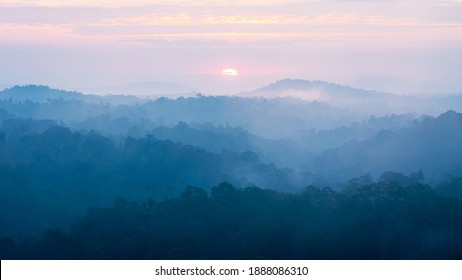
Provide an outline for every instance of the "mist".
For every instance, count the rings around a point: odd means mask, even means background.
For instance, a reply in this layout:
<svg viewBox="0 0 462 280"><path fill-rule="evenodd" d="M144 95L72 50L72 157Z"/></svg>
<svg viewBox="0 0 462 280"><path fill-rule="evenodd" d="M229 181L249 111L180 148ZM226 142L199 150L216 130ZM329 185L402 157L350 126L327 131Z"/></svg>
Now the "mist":
<svg viewBox="0 0 462 280"><path fill-rule="evenodd" d="M303 201L336 217L343 202L361 203L357 195L366 195L368 200L385 191L387 199L395 202L397 192L408 193L399 199L428 199L435 203L454 203L453 207L460 209L462 194L462 148L462 96L457 94L445 96L407 96L361 89L322 81L284 79L254 90L230 95L209 95L198 93L185 93L172 98L171 91L160 97L119 94L113 89L105 95L88 94L36 85L14 86L0 91L0 190L2 199L0 216L2 243L13 251L7 258L49 258L45 250L38 249L45 238L80 239L90 251L92 239L85 227L90 217L102 225L109 221L97 214L103 211L116 216L123 209L136 212L153 207L193 207L199 200L213 208L218 220L222 210L214 208L215 201L254 200L277 207L285 207L286 200ZM415 228L405 228L407 238L420 233L422 245L411 244L398 255L384 248L395 245L392 231L366 233L375 240L374 258L452 258L460 255L447 249L459 233L453 229L432 226L423 232ZM248 254L234 255L227 247L225 256L209 251L210 258L249 257L257 251L267 257L298 258L361 258L368 252L349 255L332 252L324 256L314 249L312 256L299 251L273 253L256 249ZM190 247L190 252L174 256L166 249L151 252L157 257L200 258ZM338 239L325 235L331 229L318 215L316 219L321 232L308 234L323 236L326 243ZM91 254L66 252L61 258L94 258ZM25 235L34 236L34 241L22 249L11 249L22 242ZM423 246L429 250L417 254L414 246ZM355 246L355 238L351 237L343 246ZM354 212L350 218L354 220L365 213ZM117 258L115 253L108 253L100 258ZM338 202L335 207L325 203L332 199ZM306 240L301 242L308 248L315 245ZM164 84L182 90L190 87ZM301 205L289 211L305 211ZM267 241L272 240L272 233L267 232ZM119 257L131 258L127 251ZM384 205L378 207L377 218ZM340 223L333 225L344 231ZM151 215L140 211L137 215ZM129 90L127 86L120 94Z"/></svg>

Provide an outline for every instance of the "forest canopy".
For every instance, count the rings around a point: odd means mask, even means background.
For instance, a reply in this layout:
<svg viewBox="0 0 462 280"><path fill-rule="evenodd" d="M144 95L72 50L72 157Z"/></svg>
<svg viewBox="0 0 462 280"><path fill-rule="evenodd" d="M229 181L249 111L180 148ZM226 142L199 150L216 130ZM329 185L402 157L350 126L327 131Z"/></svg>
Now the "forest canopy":
<svg viewBox="0 0 462 280"><path fill-rule="evenodd" d="M7 238L0 239L1 258L52 259L460 259L462 255L461 247L462 223L460 216L462 212L461 200L441 198L429 185L415 183L404 186L395 181L384 180L364 185L352 184L341 192L336 192L328 187L321 188L310 186L295 195L252 187L239 189L225 182L214 187L208 192L204 189L190 186L184 189L180 196L162 201L154 200L131 202L122 198L114 200L112 207L92 207L73 226L71 231L67 233L60 230L49 230L37 239L20 239L19 243Z"/></svg>
<svg viewBox="0 0 462 280"><path fill-rule="evenodd" d="M382 94L361 90L320 82L307 82L289 80L258 90L262 92L323 87L329 96L359 101L355 104L330 102L283 97L197 96L173 98L142 99L134 96L96 96L53 89L43 86L17 86L0 92L0 258L5 259L345 259L460 259L462 255L461 241L462 191L462 116L448 100L457 101L458 96L428 100ZM373 109L381 101L390 108L397 100L410 107L415 100L415 111L390 110L385 113L372 114L362 107ZM428 108L427 112L441 111L433 115L417 113Z"/></svg>

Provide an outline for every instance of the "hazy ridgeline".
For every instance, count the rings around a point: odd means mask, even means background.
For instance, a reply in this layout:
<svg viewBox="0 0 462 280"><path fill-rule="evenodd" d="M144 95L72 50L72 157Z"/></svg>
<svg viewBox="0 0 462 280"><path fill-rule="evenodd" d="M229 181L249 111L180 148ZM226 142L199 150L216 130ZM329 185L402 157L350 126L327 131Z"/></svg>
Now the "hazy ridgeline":
<svg viewBox="0 0 462 280"><path fill-rule="evenodd" d="M408 97L362 90L318 81L284 80L264 88L237 96L202 96L148 99L131 96L97 96L52 89L42 86L15 87L0 92L0 230L2 258L371 258L461 258L462 174L462 113L461 96L437 97ZM216 243L210 251L202 250L206 240ZM95 239L98 234L103 234L104 243ZM217 245L229 241L229 246ZM362 241L367 247L358 248Z"/></svg>

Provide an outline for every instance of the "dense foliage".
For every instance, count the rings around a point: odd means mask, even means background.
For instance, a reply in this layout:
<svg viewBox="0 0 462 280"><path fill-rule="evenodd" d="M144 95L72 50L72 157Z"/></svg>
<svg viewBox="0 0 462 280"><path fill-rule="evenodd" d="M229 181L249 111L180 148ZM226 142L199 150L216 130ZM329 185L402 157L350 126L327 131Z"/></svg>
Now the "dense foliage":
<svg viewBox="0 0 462 280"><path fill-rule="evenodd" d="M15 234L25 232L33 232L64 224L90 206L108 205L114 198L142 199L171 197L179 194L183 188L189 184L202 186L209 188L225 180L241 186L254 184L263 185L276 189L293 190L298 183L293 181L296 177L293 170L277 168L274 164L262 164L255 153L249 151L241 152L225 151L214 153L195 147L166 140L159 140L151 136L139 139L128 137L122 139L118 142L94 132L81 134L61 126L53 126L40 133L6 137L0 133L0 222L3 226L0 230L0 234Z"/></svg>
<svg viewBox="0 0 462 280"><path fill-rule="evenodd" d="M65 259L187 259L191 258L230 259L394 259L461 259L462 186L462 114L452 110L460 97L428 99L394 96L318 82L286 80L256 91L281 96L280 90L308 94L315 88L322 101L289 97L261 98L198 95L191 97L144 99L132 96L98 96L51 89L44 86L17 86L0 92L0 258ZM378 106L388 114L370 115ZM435 116L416 116L421 108ZM410 113L394 115L394 104L401 104L397 111Z"/></svg>
<svg viewBox="0 0 462 280"><path fill-rule="evenodd" d="M436 194L429 186L417 183L402 185L395 181L388 181L386 176L379 182L359 186L357 180L340 194L327 187L321 188L309 187L299 194L286 194L254 187L238 189L227 183L222 183L212 188L210 194L201 188L189 187L184 190L180 197L163 201L130 202L124 199L115 200L113 207L91 208L69 233L55 230L46 231L38 240L25 239L18 242L5 238L0 241L2 258L53 259L370 259L462 259L462 201L454 199L445 199Z"/></svg>

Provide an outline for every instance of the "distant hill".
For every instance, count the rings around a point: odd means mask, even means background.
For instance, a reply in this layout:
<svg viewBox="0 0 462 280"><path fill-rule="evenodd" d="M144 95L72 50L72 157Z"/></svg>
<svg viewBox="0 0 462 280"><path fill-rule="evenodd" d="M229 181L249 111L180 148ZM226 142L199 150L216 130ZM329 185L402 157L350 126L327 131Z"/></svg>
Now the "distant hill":
<svg viewBox="0 0 462 280"><path fill-rule="evenodd" d="M266 97L275 97L288 96L300 98L305 100L328 101L326 102L333 101L340 99L348 99L355 98L353 99L376 98L386 96L390 96L390 94L367 90L354 88L352 87L324 81L313 81L298 79L283 79L248 93L250 95L256 95Z"/></svg>
<svg viewBox="0 0 462 280"><path fill-rule="evenodd" d="M314 81L298 79L284 79L263 87L251 92L243 93L244 96L257 96L266 98L287 97L296 98L311 102L319 102L326 103L332 106L366 114L377 114L400 113L414 112L414 110L409 110L409 107L416 107L414 102L410 102L407 97L395 95L394 94L362 89L352 87L324 81Z"/></svg>
<svg viewBox="0 0 462 280"><path fill-rule="evenodd" d="M266 98L285 97L289 97L302 99L306 101L323 102L333 106L353 111L372 115L376 115L412 113L438 115L449 110L462 111L462 95L440 95L436 94L432 96L406 95L400 95L357 88L324 81L313 81L298 79L284 79L260 88L254 91L242 93L245 96L257 96Z"/></svg>
<svg viewBox="0 0 462 280"><path fill-rule="evenodd" d="M436 116L449 110L462 112L462 96L443 96L439 97L405 96L369 91L321 81L292 80L286 79L269 85L252 93L248 93L249 97L237 96L206 96L198 94L190 97L166 98L148 97L144 98L131 95L98 95L84 94L74 91L66 91L38 85L16 86L0 92L0 107L10 114L21 117L43 118L67 121L84 121L88 118L94 118L100 115L110 115L111 119L124 118L137 122L148 119L162 125L173 126L182 121L187 123L196 122L200 123L209 122L218 125L240 126L254 134L270 138L289 138L297 131L330 129L369 119L370 115L378 117L394 114L432 115ZM48 105L42 106L22 104L27 100ZM307 100L306 96L311 96L312 100ZM59 102L49 102L54 100Z"/></svg>
<svg viewBox="0 0 462 280"><path fill-rule="evenodd" d="M84 94L74 91L70 91L55 89L42 85L26 85L24 86L16 86L0 91L0 99L18 101L30 101L40 103L45 103L51 100L73 100L82 101L86 103L99 103L124 104L140 102L141 100L133 96L103 96Z"/></svg>
<svg viewBox="0 0 462 280"><path fill-rule="evenodd" d="M172 96L174 97L188 95L192 95L196 94L197 90L192 87L180 83L158 82L144 82L142 83L135 83L117 86L98 87L94 88L82 89L83 92L93 94L106 95L110 94L115 95L132 95L149 97L168 96Z"/></svg>
<svg viewBox="0 0 462 280"><path fill-rule="evenodd" d="M324 81L314 81L298 79L283 79L271 84L261 88L257 89L257 91L272 91L291 90L289 89L303 91L316 89L320 89L325 90L331 93L338 94L343 93L352 94L357 97L359 95L363 97L368 97L375 96L380 93L373 91L361 89L354 88L349 86L332 83Z"/></svg>
<svg viewBox="0 0 462 280"><path fill-rule="evenodd" d="M339 181L366 174L377 176L383 172L389 170L408 174L416 171L421 170L428 180L438 181L444 176L448 174L456 176L462 176L462 115L451 110L435 118L428 117L415 121L410 127L394 130L383 130L375 136L363 141L352 141L337 149L328 150L313 163L310 169L317 173L323 174Z"/></svg>
<svg viewBox="0 0 462 280"><path fill-rule="evenodd" d="M121 122L143 123L148 120L163 126L173 126L182 121L188 123L203 123L208 122L218 125L240 126L255 134L271 138L287 138L294 130L331 128L341 125L347 125L354 121L362 120L363 116L319 102L302 101L292 98L278 98L270 99L237 97L233 96L211 96L197 95L192 97L166 98L141 98L134 96L106 96L90 95L53 89L43 86L19 86L0 92L0 107L8 113L18 117L29 118L59 120L69 123L80 122L106 115L113 120L117 119ZM24 100L30 100L38 104L31 104Z"/></svg>
<svg viewBox="0 0 462 280"><path fill-rule="evenodd" d="M39 85L28 85L24 86L15 86L4 90L0 92L0 99L10 99L18 101L25 101L27 100L40 103L45 102L49 99L70 99L81 100L85 98L82 93L67 91L63 90L53 89L47 86Z"/></svg>

